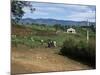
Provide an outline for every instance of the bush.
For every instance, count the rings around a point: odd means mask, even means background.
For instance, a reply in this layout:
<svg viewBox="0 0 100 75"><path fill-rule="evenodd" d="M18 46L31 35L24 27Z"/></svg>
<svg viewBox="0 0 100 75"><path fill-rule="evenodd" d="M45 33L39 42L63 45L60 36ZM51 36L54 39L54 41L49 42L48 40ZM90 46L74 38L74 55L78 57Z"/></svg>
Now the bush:
<svg viewBox="0 0 100 75"><path fill-rule="evenodd" d="M95 40L93 39L89 40L88 44L84 39L83 39L67 38L69 39L65 39L67 40L63 43L63 46L60 51L61 54L72 58L82 62L91 66L94 68L95 68L95 54L96 56L95 52L96 54L95 47Z"/></svg>

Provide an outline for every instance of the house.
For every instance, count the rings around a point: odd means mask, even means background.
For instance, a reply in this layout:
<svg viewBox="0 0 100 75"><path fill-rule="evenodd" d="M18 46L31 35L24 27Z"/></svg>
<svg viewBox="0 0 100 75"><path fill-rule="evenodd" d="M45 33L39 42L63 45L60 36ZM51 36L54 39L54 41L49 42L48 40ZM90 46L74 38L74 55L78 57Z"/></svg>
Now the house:
<svg viewBox="0 0 100 75"><path fill-rule="evenodd" d="M76 32L76 30L72 28L68 28L70 29L67 29L67 33L71 33L75 34Z"/></svg>

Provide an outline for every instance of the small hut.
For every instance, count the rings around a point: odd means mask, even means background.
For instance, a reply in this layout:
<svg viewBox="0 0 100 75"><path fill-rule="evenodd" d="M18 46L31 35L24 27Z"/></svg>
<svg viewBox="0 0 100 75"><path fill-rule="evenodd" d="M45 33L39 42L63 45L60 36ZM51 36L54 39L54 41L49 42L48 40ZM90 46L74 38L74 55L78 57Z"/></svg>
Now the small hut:
<svg viewBox="0 0 100 75"><path fill-rule="evenodd" d="M67 33L71 33L75 34L76 32L76 30L72 28L68 28L70 29L67 29Z"/></svg>

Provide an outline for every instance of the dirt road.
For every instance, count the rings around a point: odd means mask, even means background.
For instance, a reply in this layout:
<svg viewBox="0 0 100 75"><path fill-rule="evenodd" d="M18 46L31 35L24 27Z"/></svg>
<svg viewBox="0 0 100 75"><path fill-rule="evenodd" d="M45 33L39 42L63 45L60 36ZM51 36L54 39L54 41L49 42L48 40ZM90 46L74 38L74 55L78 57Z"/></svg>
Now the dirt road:
<svg viewBox="0 0 100 75"><path fill-rule="evenodd" d="M43 72L59 71L67 71L78 70L89 69L91 68L86 65L84 65L78 62L68 58L60 55L57 53L58 51L57 49L51 48L40 48L28 49L27 51L27 48L20 48L22 49L18 48L14 48L13 46L12 50L12 54L11 61L12 59L11 66L12 64L11 68L12 68L11 70L12 74L26 73L30 73Z"/></svg>

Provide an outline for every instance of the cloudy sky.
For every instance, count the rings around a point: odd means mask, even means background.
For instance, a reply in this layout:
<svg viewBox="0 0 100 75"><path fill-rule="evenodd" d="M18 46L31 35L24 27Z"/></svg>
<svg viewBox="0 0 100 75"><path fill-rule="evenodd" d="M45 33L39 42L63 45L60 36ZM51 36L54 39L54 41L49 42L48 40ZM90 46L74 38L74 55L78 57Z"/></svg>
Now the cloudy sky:
<svg viewBox="0 0 100 75"><path fill-rule="evenodd" d="M25 11L25 13L23 17L24 18L31 18L35 19L44 18L49 19L47 18L52 19L65 20L80 21L86 21L87 19L92 22L95 22L95 13L96 7L94 6L78 5L64 4L60 4L48 3L44 3L32 2L32 6L36 9L32 14L29 9L30 8L25 7L23 10Z"/></svg>

